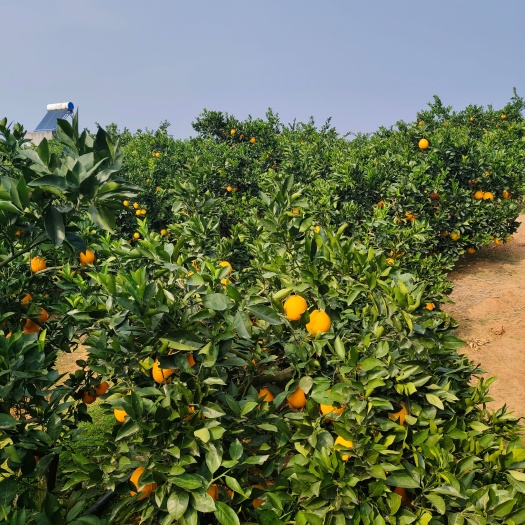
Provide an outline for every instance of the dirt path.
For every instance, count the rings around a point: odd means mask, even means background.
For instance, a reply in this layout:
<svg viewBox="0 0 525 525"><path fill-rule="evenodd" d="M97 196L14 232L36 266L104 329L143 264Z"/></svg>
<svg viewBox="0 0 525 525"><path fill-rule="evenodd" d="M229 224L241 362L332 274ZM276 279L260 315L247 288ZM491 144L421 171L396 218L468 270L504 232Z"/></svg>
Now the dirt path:
<svg viewBox="0 0 525 525"><path fill-rule="evenodd" d="M492 245L464 258L449 275L449 279L454 283L454 290L450 297L454 304L444 305L443 309L453 315L460 325L455 334L468 344L461 351L487 371L485 377L495 376L497 380L490 387L491 397L495 400L492 404L494 409L506 404L514 414L525 417L525 215L521 215L518 220L522 223L510 243L500 246Z"/></svg>

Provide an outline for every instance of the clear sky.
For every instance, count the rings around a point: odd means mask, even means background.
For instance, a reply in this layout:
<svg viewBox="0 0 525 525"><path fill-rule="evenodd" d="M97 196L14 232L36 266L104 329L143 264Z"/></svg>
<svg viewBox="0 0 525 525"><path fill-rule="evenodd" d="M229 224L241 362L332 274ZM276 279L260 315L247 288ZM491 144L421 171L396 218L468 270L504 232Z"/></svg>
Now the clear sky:
<svg viewBox="0 0 525 525"><path fill-rule="evenodd" d="M22 123L31 132L45 114L47 103L71 101L79 108L80 126L92 129L113 122L130 130L155 129L164 119L172 123L169 132L178 139L195 135L190 124L204 109L225 111L239 118L263 117L269 106L280 115L282 122L305 121L312 115L320 127L329 116L340 133L373 131L382 125L389 126L400 120L411 121L436 93L444 103L459 110L470 104L499 107L511 99L513 86L525 98L525 0L517 0L299 0L87 0L83 2L60 0L5 0L0 3L1 48L0 53L0 116Z"/></svg>

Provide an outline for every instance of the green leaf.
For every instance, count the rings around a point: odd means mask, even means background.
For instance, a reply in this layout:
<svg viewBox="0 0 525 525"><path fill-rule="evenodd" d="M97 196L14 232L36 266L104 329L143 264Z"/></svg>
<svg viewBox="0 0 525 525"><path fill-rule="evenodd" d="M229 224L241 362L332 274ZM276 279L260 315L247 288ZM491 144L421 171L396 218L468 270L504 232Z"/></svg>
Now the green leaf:
<svg viewBox="0 0 525 525"><path fill-rule="evenodd" d="M279 317L277 313L271 308L267 306L263 305L252 305L248 307L249 311L258 318L267 322L272 325L280 325L284 323Z"/></svg>
<svg viewBox="0 0 525 525"><path fill-rule="evenodd" d="M243 453L243 449L242 445L238 439L234 439L236 440L232 442L229 447L229 453L231 458L235 460L239 460L241 457Z"/></svg>
<svg viewBox="0 0 525 525"><path fill-rule="evenodd" d="M344 360L346 355L344 345L342 341L339 336L337 336L334 343L334 347L337 355L341 360Z"/></svg>
<svg viewBox="0 0 525 525"><path fill-rule="evenodd" d="M217 501L216 504L217 509L214 514L218 522L222 525L241 525L238 517L234 510L223 502Z"/></svg>
<svg viewBox="0 0 525 525"><path fill-rule="evenodd" d="M361 369L364 371L369 371L375 368L380 367L385 367L384 363L378 359L374 358L366 358L361 364Z"/></svg>
<svg viewBox="0 0 525 525"><path fill-rule="evenodd" d="M205 458L205 462L212 475L216 472L220 466L222 461L222 450L217 448L213 443L209 443L208 448L210 449L206 451Z"/></svg>
<svg viewBox="0 0 525 525"><path fill-rule="evenodd" d="M188 506L189 502L189 495L185 492L172 492L169 497L167 503L167 508L168 512L173 519L177 520L181 518L184 514Z"/></svg>
<svg viewBox="0 0 525 525"><path fill-rule="evenodd" d="M4 507L9 507L16 495L17 491L18 484L14 478L4 478L0 483L0 508Z"/></svg>
<svg viewBox="0 0 525 525"><path fill-rule="evenodd" d="M237 331L238 335L242 338L247 339L251 339L251 328L249 318L246 314L242 314L241 312L237 311L234 318L234 327Z"/></svg>
<svg viewBox="0 0 525 525"><path fill-rule="evenodd" d="M14 427L19 424L19 423L15 418L8 414L6 414L0 413L0 429L9 429Z"/></svg>
<svg viewBox="0 0 525 525"><path fill-rule="evenodd" d="M217 293L214 293L203 296L202 299L203 303L206 308L218 311L222 311L228 309L232 303L229 301L228 297L222 294Z"/></svg>
<svg viewBox="0 0 525 525"><path fill-rule="evenodd" d="M202 488L202 483L200 479L190 474L184 474L174 477L170 477L169 480L172 483L183 489L191 491L197 489Z"/></svg>
<svg viewBox="0 0 525 525"><path fill-rule="evenodd" d="M195 431L194 432L195 437L199 438L199 439L205 443L207 443L210 439L211 438L210 433L208 429L204 427Z"/></svg>
<svg viewBox="0 0 525 525"><path fill-rule="evenodd" d="M3 200L0 200L0 211L4 211L21 215L22 213L19 209L14 206L11 202Z"/></svg>
<svg viewBox="0 0 525 525"><path fill-rule="evenodd" d="M406 472L394 472L388 476L385 483L390 486L396 486L406 488L418 488L419 484Z"/></svg>
<svg viewBox="0 0 525 525"><path fill-rule="evenodd" d="M217 509L214 501L210 494L205 491L194 491L191 495L193 508L199 512L205 513L209 512L213 512Z"/></svg>
<svg viewBox="0 0 525 525"><path fill-rule="evenodd" d="M45 216L45 226L46 232L55 248L59 248L65 239L65 228L64 223L63 216L54 206L49 206L46 211Z"/></svg>
<svg viewBox="0 0 525 525"><path fill-rule="evenodd" d="M425 394L427 401L432 405L438 407L436 408L444 409L444 406L441 400L435 395L430 393L426 393L428 394Z"/></svg>
<svg viewBox="0 0 525 525"><path fill-rule="evenodd" d="M427 499L431 502L438 512L442 515L444 515L446 511L446 504L443 498L440 496L436 494L425 494L426 499Z"/></svg>

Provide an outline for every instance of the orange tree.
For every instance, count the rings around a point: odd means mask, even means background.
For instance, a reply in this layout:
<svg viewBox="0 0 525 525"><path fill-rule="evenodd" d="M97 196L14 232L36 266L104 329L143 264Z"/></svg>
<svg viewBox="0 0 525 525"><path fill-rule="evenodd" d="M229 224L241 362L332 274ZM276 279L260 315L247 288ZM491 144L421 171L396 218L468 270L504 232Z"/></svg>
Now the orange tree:
<svg viewBox="0 0 525 525"><path fill-rule="evenodd" d="M92 293L77 306L96 323L88 339L90 368L114 384L103 397L105 409L117 417L113 429L86 455L75 455L71 480L88 488L104 484L122 496L108 516L111 522L127 523L140 513L144 523L331 523L485 523L522 523L525 503L525 451L521 446L516 419L502 409L490 414L486 409L488 384L481 377L474 387L469 381L481 371L456 351L462 343L450 333L455 325L428 290L427 284L388 262L383 253L362 247L345 234L345 223L337 231L315 225L306 200L295 189L290 176L261 194L262 210L245 219L250 264L242 268L222 259L227 242L219 239L215 257L196 253L188 218L180 221L176 242L169 242L140 223L141 238L133 245L107 237L100 242L100 252L107 262L97 271L91 271Z"/></svg>
<svg viewBox="0 0 525 525"><path fill-rule="evenodd" d="M78 421L88 419L85 406L81 401L86 382L82 373L65 381L56 369L56 360L59 350L68 351L77 344L82 320L74 317L73 305L66 303L67 287L56 280L57 271L69 261L78 268L79 252L86 253L81 260L85 266L94 259L86 245L98 228L109 229L114 225L114 213L122 198L134 196L138 188L116 177L122 160L120 150L101 128L94 137L86 132L79 133L77 115L72 123L59 120L56 139L66 151L60 156L51 151L46 139L36 148L27 147L24 130L20 125L8 126L5 118L0 123L0 321L2 330L0 339L0 514L11 523L25 523L34 520L39 523L63 523L65 519L60 503L53 494L55 488L59 454L67 437ZM82 508L83 495L75 510L67 520L72 524ZM77 287L83 278L77 276ZM36 483L44 477L45 484ZM79 495L71 497L74 504Z"/></svg>

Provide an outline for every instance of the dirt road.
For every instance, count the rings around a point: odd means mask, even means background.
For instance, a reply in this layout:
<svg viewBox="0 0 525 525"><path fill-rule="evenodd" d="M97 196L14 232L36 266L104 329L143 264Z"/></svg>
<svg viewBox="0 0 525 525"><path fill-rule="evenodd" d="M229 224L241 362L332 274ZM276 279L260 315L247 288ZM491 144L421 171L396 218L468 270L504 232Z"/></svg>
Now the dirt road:
<svg viewBox="0 0 525 525"><path fill-rule="evenodd" d="M480 363L483 369L487 371L486 377L496 376L497 380L491 385L490 392L494 400L492 407L497 408L506 403L515 415L525 417L525 215L521 215L519 219L521 225L511 242L500 246L492 245L464 258L449 275L449 279L454 283L454 290L450 297L455 304L444 305L443 309L453 315L459 323L456 335L466 341L467 345L460 351L465 353L476 363Z"/></svg>

